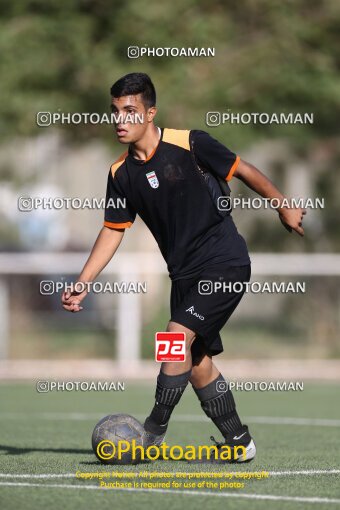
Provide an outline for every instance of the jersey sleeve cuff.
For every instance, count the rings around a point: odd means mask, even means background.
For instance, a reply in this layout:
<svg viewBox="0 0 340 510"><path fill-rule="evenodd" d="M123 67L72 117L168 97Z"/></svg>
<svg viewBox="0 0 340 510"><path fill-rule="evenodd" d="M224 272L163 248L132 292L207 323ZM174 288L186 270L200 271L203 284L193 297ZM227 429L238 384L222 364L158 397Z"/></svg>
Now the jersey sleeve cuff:
<svg viewBox="0 0 340 510"><path fill-rule="evenodd" d="M119 223L115 223L107 221L104 221L104 226L109 228L118 229L116 228L122 229L129 228L131 227L133 223L131 222Z"/></svg>
<svg viewBox="0 0 340 510"><path fill-rule="evenodd" d="M230 181L232 179L233 175L237 168L239 164L240 160L240 156L236 156L236 158L231 168L230 169L228 174L226 178L226 181Z"/></svg>

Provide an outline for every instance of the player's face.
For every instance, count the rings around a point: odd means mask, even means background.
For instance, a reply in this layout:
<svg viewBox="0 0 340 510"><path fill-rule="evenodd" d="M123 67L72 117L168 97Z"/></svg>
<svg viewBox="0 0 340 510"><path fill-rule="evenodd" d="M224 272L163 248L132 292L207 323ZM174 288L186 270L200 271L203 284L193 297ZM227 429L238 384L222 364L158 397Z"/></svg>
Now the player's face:
<svg viewBox="0 0 340 510"><path fill-rule="evenodd" d="M152 121L156 111L154 107L147 109L141 99L141 94L124 96L117 98L112 97L111 108L113 113L118 121L115 125L115 130L119 142L125 144L135 143L143 137L148 126Z"/></svg>

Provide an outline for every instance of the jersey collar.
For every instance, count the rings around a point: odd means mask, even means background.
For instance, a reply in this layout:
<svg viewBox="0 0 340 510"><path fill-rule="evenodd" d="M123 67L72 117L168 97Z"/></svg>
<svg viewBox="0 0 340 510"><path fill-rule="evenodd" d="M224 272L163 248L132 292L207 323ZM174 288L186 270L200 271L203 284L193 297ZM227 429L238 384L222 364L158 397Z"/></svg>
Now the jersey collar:
<svg viewBox="0 0 340 510"><path fill-rule="evenodd" d="M155 148L146 160L140 160L134 157L130 147L129 145L128 153L133 162L133 163L141 165L143 165L149 162L153 157L157 151L157 149L158 149L163 137L163 133L164 129L157 126L160 136L157 146Z"/></svg>

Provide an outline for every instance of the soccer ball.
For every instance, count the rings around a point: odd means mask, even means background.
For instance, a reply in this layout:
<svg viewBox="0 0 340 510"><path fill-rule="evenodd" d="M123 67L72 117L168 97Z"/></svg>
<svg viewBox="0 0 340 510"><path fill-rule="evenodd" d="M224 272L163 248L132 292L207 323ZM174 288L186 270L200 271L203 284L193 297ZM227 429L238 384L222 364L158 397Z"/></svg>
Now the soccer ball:
<svg viewBox="0 0 340 510"><path fill-rule="evenodd" d="M118 464L122 465L131 464L137 464L141 459L140 449L135 449L135 459L132 455L132 440L135 440L135 446L143 446L143 439L144 429L141 423L131 415L123 414L114 414L103 417L96 425L92 434L92 447L95 454L100 461L105 464ZM130 451L122 452L120 456L118 454L118 441L126 441L130 443ZM128 447L122 442L124 449ZM113 448L112 443L115 445L116 449Z"/></svg>

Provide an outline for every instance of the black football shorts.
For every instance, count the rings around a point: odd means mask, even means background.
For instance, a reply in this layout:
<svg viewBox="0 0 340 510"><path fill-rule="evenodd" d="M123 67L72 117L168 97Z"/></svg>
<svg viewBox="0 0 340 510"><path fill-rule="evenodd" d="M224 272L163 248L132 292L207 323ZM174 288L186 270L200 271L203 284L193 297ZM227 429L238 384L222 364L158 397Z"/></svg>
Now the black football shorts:
<svg viewBox="0 0 340 510"><path fill-rule="evenodd" d="M223 347L219 333L238 305L245 291L244 282L249 282L251 274L251 266L247 265L234 267L222 265L214 265L204 269L200 275L193 278L176 280L172 282L171 297L171 321L178 323L188 328L196 333L196 338L191 347L193 361L200 358L205 353L212 356L223 352Z"/></svg>

